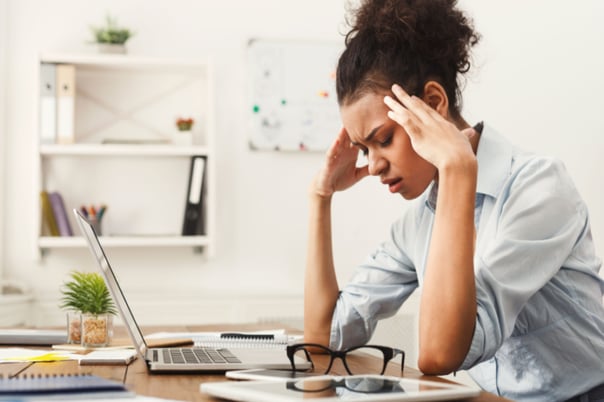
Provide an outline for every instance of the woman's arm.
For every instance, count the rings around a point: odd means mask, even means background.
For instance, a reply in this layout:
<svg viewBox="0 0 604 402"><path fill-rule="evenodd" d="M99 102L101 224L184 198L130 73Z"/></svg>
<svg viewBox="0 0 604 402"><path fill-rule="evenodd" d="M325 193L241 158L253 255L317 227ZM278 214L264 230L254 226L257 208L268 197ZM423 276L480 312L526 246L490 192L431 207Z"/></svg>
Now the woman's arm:
<svg viewBox="0 0 604 402"><path fill-rule="evenodd" d="M474 204L477 167L471 160L465 163L461 162L439 169L439 188L434 223L425 273L423 289L420 304L420 346L419 367L425 374L446 374L459 368L468 352L474 331L477 310L473 260L474 248Z"/></svg>
<svg viewBox="0 0 604 402"><path fill-rule="evenodd" d="M390 108L389 117L404 127L416 152L438 169L438 197L420 304L419 335L419 367L425 374L445 374L455 370L461 365L469 349L474 331L477 310L473 260L475 231L474 224L474 208L477 174L477 163L469 138L450 122L418 98L407 95L400 87L395 85L392 89L400 104L387 96L385 101Z"/></svg>
<svg viewBox="0 0 604 402"><path fill-rule="evenodd" d="M306 342L317 343L327 346L329 345L331 321L339 291L333 260L331 233L331 196L325 197L311 192L310 197L310 217L308 239L307 259L304 290L304 337Z"/></svg>
<svg viewBox="0 0 604 402"><path fill-rule="evenodd" d="M339 291L333 259L331 232L331 200L334 192L344 190L357 182L368 174L367 167L357 168L356 164L358 149L351 144L346 132L343 128L326 154L325 164L312 183L309 196L310 200L310 210L309 233L304 292L304 337L306 342L310 342L329 345L331 322Z"/></svg>

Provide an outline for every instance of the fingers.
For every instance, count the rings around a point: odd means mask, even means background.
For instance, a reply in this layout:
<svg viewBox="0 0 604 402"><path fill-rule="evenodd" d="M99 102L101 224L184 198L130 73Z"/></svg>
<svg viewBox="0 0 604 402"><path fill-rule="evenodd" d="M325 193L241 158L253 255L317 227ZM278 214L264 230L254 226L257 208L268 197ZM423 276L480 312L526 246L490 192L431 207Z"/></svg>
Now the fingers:
<svg viewBox="0 0 604 402"><path fill-rule="evenodd" d="M428 105L421 99L415 96L410 96L399 84L393 84L391 90L400 103L390 97L387 96L388 100L387 105L392 108L390 105L398 104L400 108L402 105L420 121L424 123L428 123L434 120L439 120L443 117Z"/></svg>
<svg viewBox="0 0 604 402"><path fill-rule="evenodd" d="M347 134L346 130L342 127L340 131L333 142L329 148L326 153L326 158L330 159L336 156L339 150L343 144L350 141Z"/></svg>
<svg viewBox="0 0 604 402"><path fill-rule="evenodd" d="M389 96L385 96L384 101L385 103L390 109L387 114L388 117L397 123L404 128L407 133L412 134L419 133L418 124L418 120L413 113L398 102Z"/></svg>

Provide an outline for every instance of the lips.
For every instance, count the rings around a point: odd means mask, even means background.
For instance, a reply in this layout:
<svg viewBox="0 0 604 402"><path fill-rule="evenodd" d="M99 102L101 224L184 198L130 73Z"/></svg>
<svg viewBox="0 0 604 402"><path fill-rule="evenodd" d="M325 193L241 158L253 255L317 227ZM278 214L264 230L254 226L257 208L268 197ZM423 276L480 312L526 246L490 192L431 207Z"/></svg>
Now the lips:
<svg viewBox="0 0 604 402"><path fill-rule="evenodd" d="M403 182L404 181L400 178L396 178L394 179L386 179L382 180L383 184L388 186L391 193L395 193L399 192Z"/></svg>

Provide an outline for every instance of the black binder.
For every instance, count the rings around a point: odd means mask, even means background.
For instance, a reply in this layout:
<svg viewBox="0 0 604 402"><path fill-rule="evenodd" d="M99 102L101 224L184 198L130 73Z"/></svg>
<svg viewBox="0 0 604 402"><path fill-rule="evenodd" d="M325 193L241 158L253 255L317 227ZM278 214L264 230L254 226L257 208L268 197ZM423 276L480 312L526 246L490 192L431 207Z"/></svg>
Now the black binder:
<svg viewBox="0 0 604 402"><path fill-rule="evenodd" d="M201 235L205 235L205 186L206 156L192 156L191 161L189 177L182 232L182 236Z"/></svg>

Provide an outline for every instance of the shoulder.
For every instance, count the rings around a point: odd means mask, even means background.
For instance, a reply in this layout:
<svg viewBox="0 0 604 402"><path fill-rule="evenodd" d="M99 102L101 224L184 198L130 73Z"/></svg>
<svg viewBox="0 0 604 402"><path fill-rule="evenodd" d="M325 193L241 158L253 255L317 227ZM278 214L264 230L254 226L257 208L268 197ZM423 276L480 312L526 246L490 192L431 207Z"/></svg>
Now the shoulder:
<svg viewBox="0 0 604 402"><path fill-rule="evenodd" d="M515 155L512 159L512 167L510 176L508 182L508 187L513 188L522 188L527 191L536 191L545 192L549 194L558 193L562 191L577 193L574 183L563 161L554 157L524 153Z"/></svg>
<svg viewBox="0 0 604 402"><path fill-rule="evenodd" d="M497 198L502 212L510 214L518 220L528 221L528 216L541 217L541 225L548 226L543 220L545 216L551 225L562 224L567 221L569 216L587 216L587 208L569 173L564 164L560 159L554 157L526 154L520 154L513 158L510 175Z"/></svg>

